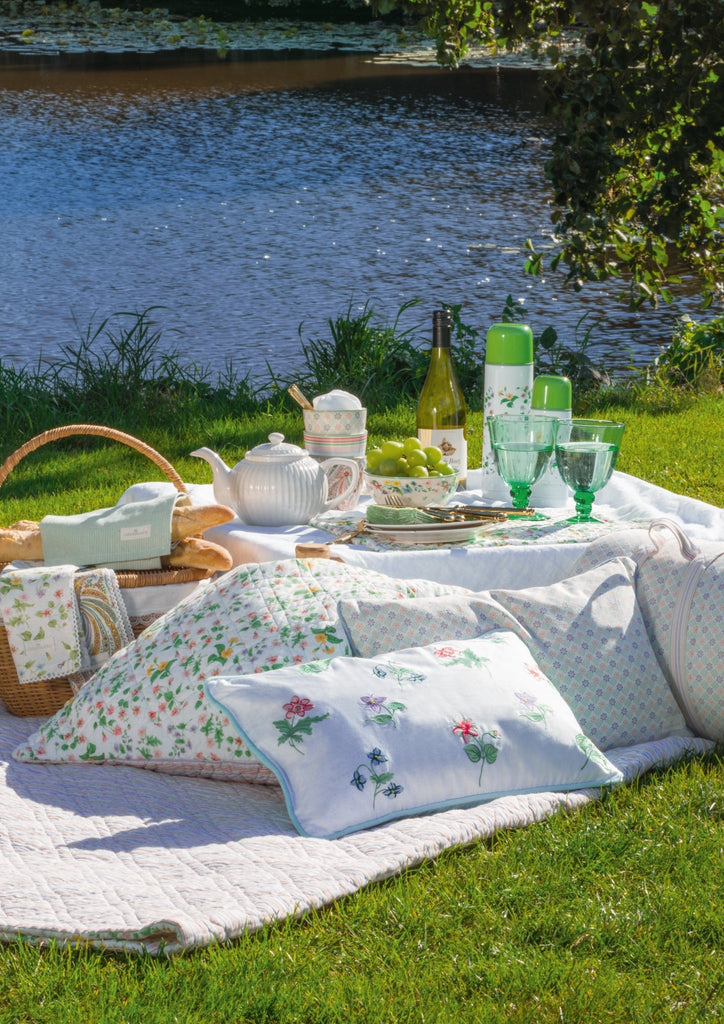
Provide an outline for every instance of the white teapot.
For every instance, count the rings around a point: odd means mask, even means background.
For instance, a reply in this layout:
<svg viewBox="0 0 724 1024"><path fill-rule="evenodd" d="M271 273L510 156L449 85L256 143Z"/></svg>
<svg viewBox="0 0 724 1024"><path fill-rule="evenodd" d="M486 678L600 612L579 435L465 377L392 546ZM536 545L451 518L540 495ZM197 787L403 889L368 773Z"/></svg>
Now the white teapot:
<svg viewBox="0 0 724 1024"><path fill-rule="evenodd" d="M319 464L299 446L284 442L284 434L271 432L268 443L260 444L246 453L245 457L230 469L216 452L203 446L190 454L204 459L211 465L215 500L231 507L245 524L271 527L304 524L321 512L338 507L357 487L362 468L355 460L343 458L330 458ZM351 483L333 499L329 500L327 474L337 465L347 466L351 472Z"/></svg>

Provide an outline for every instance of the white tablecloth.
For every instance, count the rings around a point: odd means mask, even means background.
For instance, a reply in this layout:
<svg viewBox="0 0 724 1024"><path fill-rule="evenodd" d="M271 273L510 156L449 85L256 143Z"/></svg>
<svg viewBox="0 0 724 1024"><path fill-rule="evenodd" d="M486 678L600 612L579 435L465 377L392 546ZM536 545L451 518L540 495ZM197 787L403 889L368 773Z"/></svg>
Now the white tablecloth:
<svg viewBox="0 0 724 1024"><path fill-rule="evenodd" d="M600 529L592 528L574 542L559 543L556 530L533 541L489 542L483 534L474 546L457 545L446 548L372 550L357 544L332 545L333 554L351 564L373 569L398 578L426 578L476 589L529 587L548 584L564 578L587 545L601 535ZM724 540L724 511L697 500L671 492L624 473L614 472L610 481L597 497L593 511L627 529L645 529L650 521L661 518L673 519L694 540ZM204 537L226 547L232 555L235 565L294 557L296 545L303 542L334 543L331 532L306 525L270 528L247 526L238 519L207 531ZM121 500L137 500L157 494L173 485L156 482L131 486ZM480 471L471 471L468 478L470 490L455 495L455 501L472 502L480 499ZM215 502L212 485L189 485L191 499L196 505ZM360 516L369 499L363 497L358 507Z"/></svg>

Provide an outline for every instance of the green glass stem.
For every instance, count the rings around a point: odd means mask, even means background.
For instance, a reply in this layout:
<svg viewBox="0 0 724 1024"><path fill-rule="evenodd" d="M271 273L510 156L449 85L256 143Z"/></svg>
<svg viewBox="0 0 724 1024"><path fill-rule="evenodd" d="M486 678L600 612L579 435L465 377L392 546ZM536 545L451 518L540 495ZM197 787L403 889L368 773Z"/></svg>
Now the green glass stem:
<svg viewBox="0 0 724 1024"><path fill-rule="evenodd" d="M574 491L574 501L576 510L576 514L567 521L573 523L598 522L591 514L593 504L595 497L593 491Z"/></svg>
<svg viewBox="0 0 724 1024"><path fill-rule="evenodd" d="M532 490L532 486L522 485L513 485L510 490L513 507L517 509L524 509L528 507L530 497Z"/></svg>

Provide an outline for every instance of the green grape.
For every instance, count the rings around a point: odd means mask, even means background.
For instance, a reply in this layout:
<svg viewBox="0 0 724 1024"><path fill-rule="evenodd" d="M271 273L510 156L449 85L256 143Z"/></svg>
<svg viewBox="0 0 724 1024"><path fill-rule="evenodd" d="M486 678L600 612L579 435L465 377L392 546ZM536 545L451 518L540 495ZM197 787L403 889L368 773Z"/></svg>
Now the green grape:
<svg viewBox="0 0 724 1024"><path fill-rule="evenodd" d="M402 442L387 440L380 446L382 454L384 460L397 460L403 455L404 447Z"/></svg>
<svg viewBox="0 0 724 1024"><path fill-rule="evenodd" d="M379 445L368 448L366 466L367 471L375 475L394 477L412 477L419 478L447 476L456 471L443 461L442 451L436 446L423 447L417 437L407 437L404 441L386 440Z"/></svg>
<svg viewBox="0 0 724 1024"><path fill-rule="evenodd" d="M410 467L427 467L427 457L422 450L411 450L407 457L407 462Z"/></svg>
<svg viewBox="0 0 724 1024"><path fill-rule="evenodd" d="M442 452L437 446L428 446L423 449L426 456L428 466L435 466L442 461Z"/></svg>

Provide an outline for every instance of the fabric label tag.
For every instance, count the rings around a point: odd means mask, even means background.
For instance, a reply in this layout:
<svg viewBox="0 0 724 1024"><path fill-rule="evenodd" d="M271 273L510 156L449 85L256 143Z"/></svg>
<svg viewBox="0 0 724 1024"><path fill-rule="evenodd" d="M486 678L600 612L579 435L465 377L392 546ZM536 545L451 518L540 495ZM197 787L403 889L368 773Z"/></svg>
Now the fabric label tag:
<svg viewBox="0 0 724 1024"><path fill-rule="evenodd" d="M152 529L151 524L143 524L134 526L122 527L120 531L120 541L133 541L150 538Z"/></svg>

